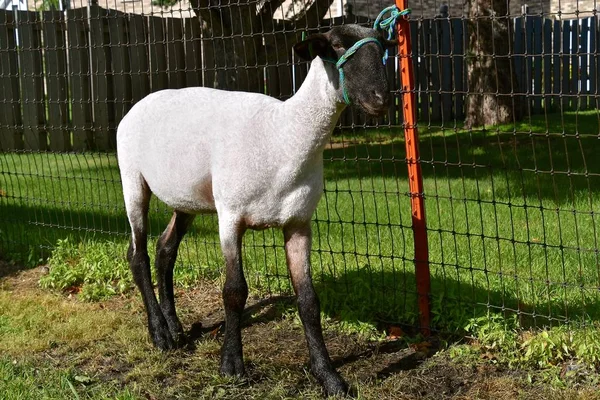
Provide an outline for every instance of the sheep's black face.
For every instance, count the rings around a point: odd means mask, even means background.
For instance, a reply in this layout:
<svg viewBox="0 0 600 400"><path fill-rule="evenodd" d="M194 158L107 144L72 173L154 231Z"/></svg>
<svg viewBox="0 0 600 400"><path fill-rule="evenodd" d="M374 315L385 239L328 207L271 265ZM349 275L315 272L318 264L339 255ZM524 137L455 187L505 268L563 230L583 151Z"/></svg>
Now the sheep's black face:
<svg viewBox="0 0 600 400"><path fill-rule="evenodd" d="M311 35L306 40L294 45L295 52L303 59L310 60L319 55L322 59L336 62L358 41L365 38L376 38L379 43L369 42L362 45L354 54L350 56L343 66L344 76L344 86L348 97L351 103L359 106L365 113L378 116L387 112L390 95L383 60L384 52L383 48L394 44L384 39L379 31L362 27L357 25L344 25L332 28L328 33Z"/></svg>

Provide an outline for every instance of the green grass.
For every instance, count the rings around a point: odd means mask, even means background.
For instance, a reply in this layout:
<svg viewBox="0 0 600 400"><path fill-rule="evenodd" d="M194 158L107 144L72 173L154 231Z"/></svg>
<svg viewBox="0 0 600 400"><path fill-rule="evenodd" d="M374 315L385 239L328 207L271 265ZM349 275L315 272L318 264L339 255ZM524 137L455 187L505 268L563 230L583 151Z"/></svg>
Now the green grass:
<svg viewBox="0 0 600 400"><path fill-rule="evenodd" d="M597 250L596 214L600 211L600 161L597 155L598 116L596 111L538 116L517 125L470 131L438 126L422 127L420 145L426 202L432 284L431 291L434 326L445 331L461 331L470 318L485 315L487 311L509 313L519 311L521 324L541 326L566 320L575 321L600 318L600 271ZM330 316L354 323L386 324L390 322L417 323L410 206L403 137L398 130L383 130L344 132L334 140L356 142L351 146L325 151L326 192L316 212L314 221L313 268L324 310ZM44 154L12 153L0 155L0 206L3 212L0 241L5 256L31 263L50 256L51 272L45 286L60 288L78 284L91 300L125 290L130 284L124 259L128 230L114 154ZM249 285L259 294L290 293L280 232L268 230L248 234L245 240L245 261ZM200 216L183 244L176 270L178 285L190 286L200 278L214 279L220 277L222 261L219 249L215 216ZM151 229L154 240L170 219L170 211L156 200L152 200ZM74 280L67 285L65 270L79 265L84 272L73 272Z"/></svg>
<svg viewBox="0 0 600 400"><path fill-rule="evenodd" d="M185 305L179 310L184 326L201 321L206 325L203 335L193 337L194 348L163 353L153 348L146 332L144 309L139 296L117 296L97 302L87 302L41 289L34 285L40 274L40 268L0 280L0 391L2 399L214 399L322 399L322 391L308 372L306 346L298 317L281 302L256 308L245 320L243 331L245 360L248 376L244 379L229 379L218 375L220 335L213 335L212 321L221 321L220 293L214 283L203 282L196 290L176 290L177 301ZM491 398L503 400L518 398L597 398L598 330L596 326L574 331L568 330L563 326L540 332L518 331L515 319L493 315L472 320L466 329L475 339L469 345L453 344L448 347L431 347L431 343L407 337L399 340L366 337L347 332L343 321L324 319L324 333L331 354L341 373L356 390L358 399L443 398ZM565 375L560 372L565 365L571 366L571 372Z"/></svg>
<svg viewBox="0 0 600 400"><path fill-rule="evenodd" d="M3 393L3 399L8 400L37 399L43 400L66 399L105 399L109 398L117 400L133 400L141 397L135 395L128 389L122 390L106 385L95 385L90 382L90 378L84 375L78 375L70 369L57 371L49 365L34 365L28 362L19 362L6 357L0 356L0 393Z"/></svg>
<svg viewBox="0 0 600 400"><path fill-rule="evenodd" d="M69 302L56 296L39 294L25 287L12 293L0 285L0 392L5 400L22 399L139 399L132 390L116 383L103 381L75 366L81 364L82 360L89 360L94 344L98 346L93 351L107 351L100 346L110 335L113 345L121 345L135 341L140 341L140 332L135 325L131 323L131 318L124 318L122 313L105 310L96 304ZM66 358L64 364L57 365L57 358Z"/></svg>

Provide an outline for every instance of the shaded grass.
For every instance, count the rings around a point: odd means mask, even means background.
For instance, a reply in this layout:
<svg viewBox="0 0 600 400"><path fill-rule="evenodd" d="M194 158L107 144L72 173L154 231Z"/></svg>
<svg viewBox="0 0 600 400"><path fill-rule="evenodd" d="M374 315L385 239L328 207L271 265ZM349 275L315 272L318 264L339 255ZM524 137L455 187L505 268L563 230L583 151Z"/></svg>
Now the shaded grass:
<svg viewBox="0 0 600 400"><path fill-rule="evenodd" d="M491 311L519 313L521 322L527 326L600 317L600 281L596 221L600 205L599 192L600 160L596 155L599 122L595 111L560 115L538 116L518 125L470 131L434 126L422 128L420 145L427 213L432 284L432 310L436 327L445 331L461 331L468 320ZM360 142L358 135L338 136L336 142L353 141L353 145L325 151L326 191L314 219L313 265L318 288L326 314L349 321L385 324L399 321L413 326L417 320L410 207L403 137L397 130L366 131L367 140ZM117 264L122 269L128 232L115 157L111 154L49 154L11 153L0 156L0 186L5 193L0 199L4 213L0 236L4 254L33 264L52 253L60 239L70 238L72 253L124 254ZM247 234L244 253L248 282L257 294L291 293L280 233L271 230ZM219 278L222 266L215 216L199 216L184 242L176 269L178 283L186 286L201 278ZM154 199L151 206L151 233L155 239L168 222L171 212ZM105 265L113 258L105 257Z"/></svg>

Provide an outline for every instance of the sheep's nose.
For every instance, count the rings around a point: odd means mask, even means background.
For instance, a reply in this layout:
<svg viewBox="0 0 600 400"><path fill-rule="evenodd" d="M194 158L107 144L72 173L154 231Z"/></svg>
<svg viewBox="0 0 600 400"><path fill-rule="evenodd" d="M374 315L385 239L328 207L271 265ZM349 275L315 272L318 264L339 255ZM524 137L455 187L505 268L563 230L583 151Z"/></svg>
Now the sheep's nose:
<svg viewBox="0 0 600 400"><path fill-rule="evenodd" d="M389 94L386 92L373 91L372 95L375 103L377 107L382 107L387 106L387 105L389 101Z"/></svg>

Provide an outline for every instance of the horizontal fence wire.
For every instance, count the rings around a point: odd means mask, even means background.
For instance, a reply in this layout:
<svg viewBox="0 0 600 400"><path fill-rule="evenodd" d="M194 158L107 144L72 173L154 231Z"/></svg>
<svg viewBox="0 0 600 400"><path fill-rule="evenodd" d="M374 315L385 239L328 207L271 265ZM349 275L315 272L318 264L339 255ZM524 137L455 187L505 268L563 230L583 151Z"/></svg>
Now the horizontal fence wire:
<svg viewBox="0 0 600 400"><path fill-rule="evenodd" d="M596 221L600 203L600 166L596 152L599 130L600 27L593 2L538 1L528 4L478 0L441 2L411 1L410 27L421 166L423 175L431 277L432 328L444 331L459 329L469 319L492 311L515 317L525 326L542 326L599 318L600 270ZM154 91L198 86L255 92L285 100L295 95L310 67L295 56L291 47L305 35L350 22L369 27L386 2L317 0L304 3L277 1L212 2L124 1L104 3L50 0L0 11L0 256L28 263L44 262L65 241L85 252L99 244L125 250L129 234L115 152L117 126L133 105ZM325 192L314 217L313 267L318 290L327 311L340 318L364 318L416 327L418 320L412 227L397 49L390 49L386 75L393 98L384 117L367 117L356 107L346 108L324 153ZM249 284L267 294L291 293L281 235L276 229L248 233L244 252ZM219 276L222 266L216 216L199 216L181 248L177 267L199 278ZM170 220L172 210L153 198L150 219L151 240L155 241Z"/></svg>

